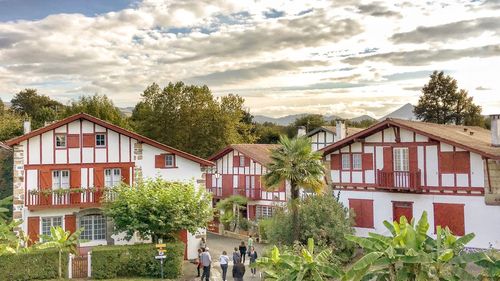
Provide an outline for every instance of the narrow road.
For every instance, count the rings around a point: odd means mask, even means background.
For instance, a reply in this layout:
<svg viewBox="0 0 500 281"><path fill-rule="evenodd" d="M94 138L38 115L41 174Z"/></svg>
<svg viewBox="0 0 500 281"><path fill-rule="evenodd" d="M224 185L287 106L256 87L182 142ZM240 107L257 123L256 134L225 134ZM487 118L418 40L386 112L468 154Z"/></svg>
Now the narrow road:
<svg viewBox="0 0 500 281"><path fill-rule="evenodd" d="M235 281L232 277L232 268L233 264L232 259L232 255L234 248L239 246L242 240L222 236L210 233L207 233L207 246L212 257L213 263L211 270L211 281L222 281L222 272L220 267L219 258L223 251L227 252L230 259L230 263L228 268L227 279L229 281ZM260 281L259 271L255 277L253 277L250 271L248 256L247 255L245 263L246 270L244 280L255 281ZM194 281L199 281L201 278L191 277L196 275L196 266L191 264L192 265L187 265L187 272L185 271L185 276L190 278L185 280ZM266 245L255 243L254 241L254 246L257 253L259 256ZM247 244L247 240L244 240L245 244Z"/></svg>

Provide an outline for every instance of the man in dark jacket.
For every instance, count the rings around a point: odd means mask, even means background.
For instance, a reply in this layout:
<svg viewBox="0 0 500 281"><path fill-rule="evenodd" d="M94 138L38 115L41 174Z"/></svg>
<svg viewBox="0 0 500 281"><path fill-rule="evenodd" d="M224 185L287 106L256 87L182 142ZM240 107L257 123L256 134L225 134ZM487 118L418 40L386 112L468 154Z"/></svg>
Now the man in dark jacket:
<svg viewBox="0 0 500 281"><path fill-rule="evenodd" d="M243 263L239 260L234 264L233 269L233 277L235 281L243 281L243 277L245 273L245 267Z"/></svg>

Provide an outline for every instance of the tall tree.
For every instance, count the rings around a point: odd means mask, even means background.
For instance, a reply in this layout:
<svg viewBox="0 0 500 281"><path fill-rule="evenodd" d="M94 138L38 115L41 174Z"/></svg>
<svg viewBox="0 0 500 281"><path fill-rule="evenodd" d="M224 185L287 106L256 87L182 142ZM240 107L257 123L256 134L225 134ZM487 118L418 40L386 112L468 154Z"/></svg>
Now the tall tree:
<svg viewBox="0 0 500 281"><path fill-rule="evenodd" d="M288 182L290 186L292 217L293 241L300 239L300 233L298 211L298 203L300 192L300 188L317 193L321 193L325 185L323 181L324 175L324 168L321 161L322 154L312 150L309 138L302 137L291 139L283 135L279 141L280 147L272 151L271 156L271 160L267 172L264 176L265 185L271 190L278 188L284 182Z"/></svg>
<svg viewBox="0 0 500 281"><path fill-rule="evenodd" d="M297 128L297 127L301 126L305 127L307 132L311 131L321 126L326 125L327 122L325 120L323 116L324 115L316 114L310 114L303 116L296 119L292 126L293 129L296 134ZM296 135L295 133L294 136Z"/></svg>
<svg viewBox="0 0 500 281"><path fill-rule="evenodd" d="M142 134L166 144L202 157L206 157L230 143L254 142L255 138L252 132L252 126L248 114L243 107L244 99L235 95L228 95L216 100L207 86L187 85L181 82L170 83L162 89L158 84L154 83L146 88L142 95L143 100L136 105L131 118L135 129Z"/></svg>
<svg viewBox="0 0 500 281"><path fill-rule="evenodd" d="M113 101L109 99L106 95L96 94L92 96L82 96L77 100L71 102L64 110L61 117L65 117L79 113L86 113L119 126L127 128L131 126L129 126L127 117L114 105Z"/></svg>
<svg viewBox="0 0 500 281"><path fill-rule="evenodd" d="M435 71L430 75L430 81L422 88L422 96L420 96L418 104L414 110L416 116L423 121L444 124L448 124L452 123L458 125L484 125L484 120L481 114L481 107L473 103L473 98L468 96L468 92L462 89L458 91L457 81L448 75L445 75L443 71L439 72Z"/></svg>
<svg viewBox="0 0 500 281"><path fill-rule="evenodd" d="M11 110L18 114L27 116L31 118L31 124L33 129L39 128L44 126L45 122L49 122L57 120L59 113L63 111L64 107L60 102L51 99L47 96L38 94L36 89L24 89L15 95L11 102Z"/></svg>
<svg viewBox="0 0 500 281"><path fill-rule="evenodd" d="M274 144L279 142L280 136L287 133L287 128L284 126L278 125L274 123L269 122L265 122L262 124L256 123L254 124L255 132L257 138L256 142L258 143L265 144ZM296 132L296 128L294 131Z"/></svg>
<svg viewBox="0 0 500 281"><path fill-rule="evenodd" d="M4 141L23 134L23 118L18 114L12 112L6 109L0 116L0 141Z"/></svg>

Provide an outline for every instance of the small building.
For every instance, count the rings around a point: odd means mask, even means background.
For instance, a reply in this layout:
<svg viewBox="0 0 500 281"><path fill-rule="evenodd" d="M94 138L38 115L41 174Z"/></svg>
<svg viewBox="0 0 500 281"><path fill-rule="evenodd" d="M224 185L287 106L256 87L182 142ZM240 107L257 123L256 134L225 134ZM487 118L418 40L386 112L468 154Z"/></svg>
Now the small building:
<svg viewBox="0 0 500 281"><path fill-rule="evenodd" d="M89 242L81 243L81 248L99 245L127 244L123 236L113 234L113 223L104 216L101 207L103 189L122 182L132 185L139 180L159 176L166 180L203 182L205 169L214 165L212 162L195 156L155 141L87 114L80 113L69 117L31 132L29 123L24 124L25 134L5 142L14 149L14 176L13 189L14 199L13 218L23 221L21 228L36 242L41 234L49 234L50 226L60 226L72 232L83 227L81 238ZM187 258L191 259L197 257L198 238L192 233L183 233L182 238L187 245ZM71 192L72 188L79 192ZM132 239L131 243L139 239Z"/></svg>
<svg viewBox="0 0 500 281"><path fill-rule="evenodd" d="M427 211L430 224L435 231L437 225L448 226L453 233L460 236L472 232L477 236L468 246L479 248L500 248L500 116L495 114L492 118L492 130L471 126L446 125L395 119L387 119L371 127L349 136L322 149L330 170L327 176L327 180L344 205L355 211L355 227L357 235L366 236L370 231L386 235L387 231L383 224L384 220L398 220L403 215L409 219L420 216L423 211Z"/></svg>
<svg viewBox="0 0 500 281"><path fill-rule="evenodd" d="M319 150L325 147L346 137L354 134L364 129L359 128L346 127L343 121L337 121L335 126L322 126L315 129L305 135L310 139L313 150Z"/></svg>

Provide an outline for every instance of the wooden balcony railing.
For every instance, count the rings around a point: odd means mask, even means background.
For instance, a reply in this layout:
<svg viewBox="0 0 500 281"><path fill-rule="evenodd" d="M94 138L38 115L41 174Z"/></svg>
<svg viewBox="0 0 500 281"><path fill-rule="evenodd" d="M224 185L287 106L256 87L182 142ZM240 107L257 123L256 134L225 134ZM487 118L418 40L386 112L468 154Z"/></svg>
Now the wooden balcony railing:
<svg viewBox="0 0 500 281"><path fill-rule="evenodd" d="M261 190L259 189L250 189L240 188L236 188L234 189L233 190L233 195L240 195L245 197L249 199L256 200L260 200L261 198Z"/></svg>
<svg viewBox="0 0 500 281"><path fill-rule="evenodd" d="M108 189L96 188L98 189L91 188L87 189L78 189L56 190L30 191L27 192L25 200L25 205L30 209L54 208L83 207L96 207L106 200L110 201L114 200L114 193Z"/></svg>
<svg viewBox="0 0 500 281"><path fill-rule="evenodd" d="M406 190L413 191L417 191L421 190L421 172L419 169L417 172L399 171L392 171L388 172L379 170L377 170L377 186L380 188L387 189Z"/></svg>

